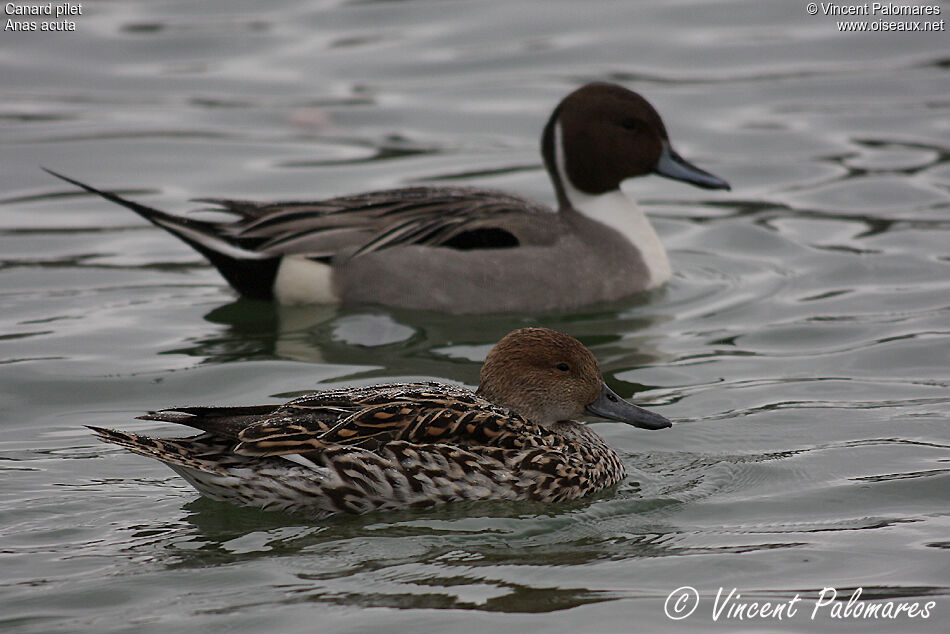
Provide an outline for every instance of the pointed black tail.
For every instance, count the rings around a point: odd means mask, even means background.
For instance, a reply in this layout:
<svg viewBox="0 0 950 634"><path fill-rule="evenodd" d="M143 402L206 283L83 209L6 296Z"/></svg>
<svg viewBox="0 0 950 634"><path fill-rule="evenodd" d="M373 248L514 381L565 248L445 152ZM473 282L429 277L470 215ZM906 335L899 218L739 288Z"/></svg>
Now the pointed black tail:
<svg viewBox="0 0 950 634"><path fill-rule="evenodd" d="M42 168L49 174L133 211L145 219L175 235L203 255L241 295L253 299L273 300L273 286L280 260L279 258L263 254L253 250L253 245L239 243L222 232L220 224L201 221L174 215L128 200L113 193L98 189L48 169Z"/></svg>

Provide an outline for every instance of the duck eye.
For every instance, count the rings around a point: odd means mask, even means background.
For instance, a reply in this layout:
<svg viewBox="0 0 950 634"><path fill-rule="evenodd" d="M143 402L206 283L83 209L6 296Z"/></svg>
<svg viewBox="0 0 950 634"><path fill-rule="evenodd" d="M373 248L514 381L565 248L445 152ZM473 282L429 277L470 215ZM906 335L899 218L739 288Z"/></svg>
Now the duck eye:
<svg viewBox="0 0 950 634"><path fill-rule="evenodd" d="M621 126L625 129L633 131L637 130L640 126L640 122L635 119L628 119L621 122Z"/></svg>
<svg viewBox="0 0 950 634"><path fill-rule="evenodd" d="M566 372L570 371L570 367L567 363L561 362L556 365L556 367L559 371Z"/></svg>

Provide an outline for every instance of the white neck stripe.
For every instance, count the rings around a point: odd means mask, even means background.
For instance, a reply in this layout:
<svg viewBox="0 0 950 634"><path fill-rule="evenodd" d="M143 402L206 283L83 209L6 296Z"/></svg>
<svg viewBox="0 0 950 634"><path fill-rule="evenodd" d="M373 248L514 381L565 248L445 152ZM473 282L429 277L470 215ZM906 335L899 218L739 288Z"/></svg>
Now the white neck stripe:
<svg viewBox="0 0 950 634"><path fill-rule="evenodd" d="M571 194L576 191L567 174L566 167L565 151L563 145L563 134L561 122L557 121L554 128L554 148L555 168L569 203L574 207L574 200Z"/></svg>
<svg viewBox="0 0 950 634"><path fill-rule="evenodd" d="M561 126L559 122L555 124L555 167L561 180L565 196L571 208L591 219L599 222L617 231L639 251L650 274L650 287L657 286L667 281L671 276L671 269L667 254L654 229L644 213L635 202L618 189L600 194L588 194L577 189L567 176Z"/></svg>

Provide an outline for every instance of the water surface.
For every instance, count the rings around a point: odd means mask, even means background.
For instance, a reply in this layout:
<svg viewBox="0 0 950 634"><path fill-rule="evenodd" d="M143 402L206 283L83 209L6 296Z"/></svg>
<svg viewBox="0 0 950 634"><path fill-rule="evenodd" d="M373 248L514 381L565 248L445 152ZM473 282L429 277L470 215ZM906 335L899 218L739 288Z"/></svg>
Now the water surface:
<svg viewBox="0 0 950 634"><path fill-rule="evenodd" d="M565 631L945 631L950 608L948 431L950 364L950 114L947 33L839 33L832 18L807 15L800 3L712 2L421 1L139 2L84 3L75 34L0 33L0 523L0 627L5 631ZM733 192L709 192L653 177L625 184L650 214L671 256L676 275L665 290L567 314L459 318L375 308L284 309L235 298L214 270L190 249L127 211L75 190L39 171L43 165L173 212L186 212L192 197L302 198L423 182L501 187L552 201L537 149L540 129L556 101L579 84L594 79L622 82L657 105L681 154L733 183ZM673 429L655 433L599 422L595 429L620 451L631 475L618 488L581 502L551 506L493 503L315 521L205 501L165 466L94 441L85 424L165 434L159 423L133 420L142 411L175 405L268 402L312 389L426 377L476 384L479 365L492 344L514 327L539 324L567 331L594 349L614 390L677 421ZM862 600L936 603L930 619L834 619L828 607L809 619L817 594L828 586L845 598L862 588ZM717 589L776 604L803 597L798 616L782 621L712 619ZM694 615L674 623L663 613L666 596L687 584L701 593Z"/></svg>

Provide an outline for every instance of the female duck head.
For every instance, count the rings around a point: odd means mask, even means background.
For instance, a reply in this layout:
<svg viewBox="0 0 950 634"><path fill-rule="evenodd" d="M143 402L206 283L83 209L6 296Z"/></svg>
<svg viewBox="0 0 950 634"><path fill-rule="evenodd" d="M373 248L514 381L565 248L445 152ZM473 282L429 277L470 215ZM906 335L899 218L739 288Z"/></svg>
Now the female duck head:
<svg viewBox="0 0 950 634"><path fill-rule="evenodd" d="M546 425L590 415L598 416L649 429L658 429L671 426L671 422L661 416L638 407L619 397L604 383L597 360L585 346L571 336L545 328L525 328L508 333L490 352L482 368L478 393L493 402L510 408L536 423Z"/></svg>

